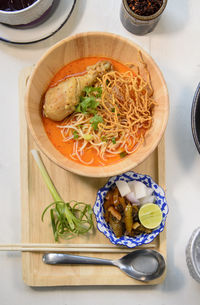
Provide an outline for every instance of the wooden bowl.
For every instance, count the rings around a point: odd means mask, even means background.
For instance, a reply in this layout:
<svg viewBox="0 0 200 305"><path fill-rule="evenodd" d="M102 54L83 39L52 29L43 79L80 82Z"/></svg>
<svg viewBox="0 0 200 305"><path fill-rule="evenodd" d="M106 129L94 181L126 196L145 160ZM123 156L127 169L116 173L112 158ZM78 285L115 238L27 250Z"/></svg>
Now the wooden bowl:
<svg viewBox="0 0 200 305"><path fill-rule="evenodd" d="M116 175L132 169L147 158L154 150L162 137L166 127L168 119L169 107L168 93L165 81L160 70L152 58L143 50L137 45L126 39L114 34L99 32L90 32L76 35L65 39L61 41L48 50L36 65L30 78L28 83L28 87L26 95L26 116L29 129L34 139L43 153L51 160L59 166L67 170L83 176L96 177L106 177ZM64 157L53 145L50 141L44 129L41 117L41 99L54 75L65 65L72 61L82 57L97 56L101 56L110 57L123 63L137 62L138 50L142 52L143 58L147 65L151 75L152 84L155 92L154 97L158 104L155 108L153 116L153 123L151 129L146 133L144 143L132 154L113 165L98 167L86 166L75 162Z"/></svg>

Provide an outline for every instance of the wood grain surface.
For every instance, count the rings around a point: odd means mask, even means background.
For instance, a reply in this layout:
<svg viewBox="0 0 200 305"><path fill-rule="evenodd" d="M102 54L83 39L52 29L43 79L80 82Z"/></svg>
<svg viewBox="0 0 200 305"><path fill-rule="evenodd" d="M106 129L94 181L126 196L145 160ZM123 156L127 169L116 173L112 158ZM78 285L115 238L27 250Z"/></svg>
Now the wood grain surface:
<svg viewBox="0 0 200 305"><path fill-rule="evenodd" d="M41 215L43 210L52 200L51 196L43 181L40 173L30 153L31 149L38 148L27 128L24 111L24 100L27 83L32 68L26 68L21 72L19 82L20 105L21 149L21 201L22 223L22 243L53 244L54 240L51 228L49 215L46 215L44 223L41 220ZM43 252L23 252L22 259L23 278L25 283L30 286L51 286L110 285L151 285L160 283L165 279L165 274L160 278L150 282L144 283L131 279L116 268L111 266L53 266L45 265L42 261ZM59 192L66 201L74 199L83 201L93 205L96 197L97 190L105 184L108 178L90 178L76 175L61 168L48 159L42 152L41 156L52 179ZM79 237L68 242L73 248L73 254L76 249L77 244L77 254L81 254L81 245L93 245L98 248L103 250L99 253L88 252L86 256L92 256L111 259L117 259L127 252L127 249L121 249L121 253L112 253L113 246L105 236L96 229L91 233L84 237ZM149 157L144 162L134 169L136 172L148 174L161 186L165 189L165 156L164 139L162 139L159 145ZM144 246L158 250L166 258L166 228L151 244ZM110 249L110 253L104 252L104 248ZM62 241L64 247L67 241Z"/></svg>

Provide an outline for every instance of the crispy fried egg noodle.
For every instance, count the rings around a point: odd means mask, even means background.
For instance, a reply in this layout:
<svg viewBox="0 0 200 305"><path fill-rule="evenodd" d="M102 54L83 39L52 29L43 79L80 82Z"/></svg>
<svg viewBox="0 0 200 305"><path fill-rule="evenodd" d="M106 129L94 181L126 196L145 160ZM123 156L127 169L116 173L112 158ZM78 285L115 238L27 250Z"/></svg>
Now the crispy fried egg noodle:
<svg viewBox="0 0 200 305"><path fill-rule="evenodd" d="M98 118L101 118L94 129L91 119L95 116L90 113L73 112L62 124L58 126L61 130L64 142L70 141L74 138L73 151L70 158L79 161L84 164L88 165L93 163L93 157L89 160L84 160L84 151L91 149L95 149L98 155L101 159L101 165L104 165L104 161L108 158L115 156L119 154L123 156L133 153L144 140L145 133L152 125L153 108L156 103L153 97L153 90L151 85L150 76L144 62L142 62L147 76L147 81L141 76L140 72L136 73L131 70L121 74L117 71L111 71L98 78L93 87L102 87L101 97L97 97L98 105L96 109Z"/></svg>

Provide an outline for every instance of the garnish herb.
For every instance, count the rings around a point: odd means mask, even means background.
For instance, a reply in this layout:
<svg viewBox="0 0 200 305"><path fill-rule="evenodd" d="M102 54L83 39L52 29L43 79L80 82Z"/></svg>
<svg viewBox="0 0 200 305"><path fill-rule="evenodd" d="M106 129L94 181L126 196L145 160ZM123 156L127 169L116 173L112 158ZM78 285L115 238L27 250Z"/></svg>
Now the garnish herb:
<svg viewBox="0 0 200 305"><path fill-rule="evenodd" d="M73 131L73 133L74 139L78 139L79 136L77 131Z"/></svg>
<svg viewBox="0 0 200 305"><path fill-rule="evenodd" d="M103 118L100 116L96 114L95 113L94 118L93 116L90 120L90 123L92 123L92 126L94 130L97 130L98 128L98 124L103 122Z"/></svg>
<svg viewBox="0 0 200 305"><path fill-rule="evenodd" d="M124 151L120 153L120 157L123 158L127 156L128 155L127 152Z"/></svg>
<svg viewBox="0 0 200 305"><path fill-rule="evenodd" d="M102 88L100 87L92 87L86 86L83 91L87 93L85 94L89 96L91 93L94 93L97 98L101 97L102 93Z"/></svg>
<svg viewBox="0 0 200 305"><path fill-rule="evenodd" d="M115 108L112 108L111 111L114 112L115 112Z"/></svg>
<svg viewBox="0 0 200 305"><path fill-rule="evenodd" d="M75 110L77 112L81 112L85 114L87 113L92 114L96 114L97 112L97 110L96 109L99 104L99 103L96 98L100 98L102 94L102 88L100 87L92 87L86 86L83 90L84 95L80 97L80 101Z"/></svg>
<svg viewBox="0 0 200 305"><path fill-rule="evenodd" d="M112 139L112 143L115 144L116 144L116 140L114 136Z"/></svg>
<svg viewBox="0 0 200 305"><path fill-rule="evenodd" d="M100 98L102 94L102 88L100 87L90 87L86 86L83 91L85 94L85 96L81 96L80 98L80 102L76 107L75 111L77 112L81 112L85 114L93 114L94 116L90 119L90 123L92 123L92 126L94 130L98 130L98 124L102 122L103 122L103 118L101 116L97 115L97 110L96 108L98 107L99 103L96 98ZM91 139L90 137L89 140Z"/></svg>
<svg viewBox="0 0 200 305"><path fill-rule="evenodd" d="M91 113L93 114L97 113L96 109L99 104L99 103L94 96L88 97L82 97L81 95L80 99L80 103L77 106L75 110L77 112L81 112L85 114L87 113Z"/></svg>
<svg viewBox="0 0 200 305"><path fill-rule="evenodd" d="M45 182L54 200L54 201L46 207L42 214L42 222L46 212L50 209L50 213L51 223L55 241L59 241L59 237L66 239L72 238L78 235L87 233L91 229L93 228L92 209L90 205L85 203L81 202L74 201L66 202L61 198L48 174L46 169L37 151L32 149L32 154L37 164Z"/></svg>

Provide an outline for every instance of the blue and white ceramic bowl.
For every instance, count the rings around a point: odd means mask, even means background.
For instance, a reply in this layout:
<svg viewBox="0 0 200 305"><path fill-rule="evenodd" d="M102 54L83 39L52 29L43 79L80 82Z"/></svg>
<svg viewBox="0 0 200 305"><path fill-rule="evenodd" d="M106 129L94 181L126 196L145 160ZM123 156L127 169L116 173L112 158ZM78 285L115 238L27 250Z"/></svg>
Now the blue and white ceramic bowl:
<svg viewBox="0 0 200 305"><path fill-rule="evenodd" d="M163 189L155 183L151 177L147 175L143 175L130 171L121 175L115 176L110 178L104 187L98 190L96 201L93 210L96 217L97 225L98 230L104 234L113 244L118 245L122 245L127 247L132 248L139 246L143 244L147 244L153 241L158 234L163 231L165 225L166 219L168 212L168 207L165 196L165 193ZM161 209L163 218L160 226L155 229L149 234L144 233L135 237L123 236L119 238L116 237L109 225L104 218L104 210L103 205L107 192L116 184L114 183L119 180L127 181L127 182L135 180L143 182L146 186L152 188L154 192L153 194L155 197L155 202Z"/></svg>

